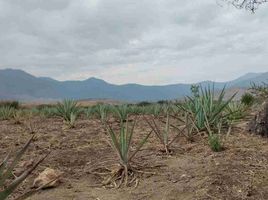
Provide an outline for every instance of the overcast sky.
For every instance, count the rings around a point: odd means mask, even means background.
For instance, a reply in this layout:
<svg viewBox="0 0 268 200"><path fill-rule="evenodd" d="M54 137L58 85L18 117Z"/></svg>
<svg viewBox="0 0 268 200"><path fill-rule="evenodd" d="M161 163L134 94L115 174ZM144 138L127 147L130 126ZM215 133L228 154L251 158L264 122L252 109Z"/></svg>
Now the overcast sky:
<svg viewBox="0 0 268 200"><path fill-rule="evenodd" d="M195 82L203 80L225 81L233 79L248 72L261 72L268 71L268 5L262 5L255 15L246 10L238 10L217 0L80 0L0 0L0 69L9 68L21 69L38 76L48 76L60 80L74 79L79 80L86 79L93 76L104 79L109 82L118 84L132 82L144 84L161 84Z"/></svg>

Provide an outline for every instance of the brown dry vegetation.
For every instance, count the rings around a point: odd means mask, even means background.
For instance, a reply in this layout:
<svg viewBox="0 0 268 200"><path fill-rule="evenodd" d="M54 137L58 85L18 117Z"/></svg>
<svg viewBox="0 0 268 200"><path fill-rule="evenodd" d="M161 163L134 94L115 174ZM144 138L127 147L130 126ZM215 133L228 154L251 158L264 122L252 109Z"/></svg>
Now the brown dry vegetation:
<svg viewBox="0 0 268 200"><path fill-rule="evenodd" d="M264 200L268 199L268 140L259 136L249 134L243 124L233 130L230 136L225 138L224 144L225 150L215 153L208 147L206 135L196 135L192 143L187 142L183 136L172 146L173 154L169 157L159 150L161 146L153 134L141 151L137 155L134 161L145 166L144 171L156 172L156 175L142 175L138 187L125 187L118 189L109 189L94 186L102 181L102 177L90 173L91 169L104 161L109 160L107 167L115 167L117 157L107 142L107 138L101 124L98 120L79 119L74 129L63 129L62 118L43 118L36 116L30 120L37 132L37 138L25 156L24 160L36 159L42 155L50 149L51 153L48 157L25 183L21 190L32 183L34 177L47 166L59 170L64 173L61 185L57 188L43 191L29 199L34 200L104 200L170 200L205 199ZM13 120L0 121L0 158L4 157L11 147L17 148L23 145L30 136L25 124L14 124ZM143 137L151 130L146 123L140 120L136 129L134 142Z"/></svg>

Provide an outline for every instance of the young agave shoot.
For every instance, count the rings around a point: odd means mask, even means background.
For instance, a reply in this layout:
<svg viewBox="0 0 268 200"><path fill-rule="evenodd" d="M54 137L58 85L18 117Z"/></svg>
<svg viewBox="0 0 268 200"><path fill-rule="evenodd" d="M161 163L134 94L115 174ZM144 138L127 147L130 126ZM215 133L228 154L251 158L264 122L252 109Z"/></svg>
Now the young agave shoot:
<svg viewBox="0 0 268 200"><path fill-rule="evenodd" d="M158 122L152 117L150 121L147 117L144 117L145 120L151 128L159 140L163 147L167 155L169 155L171 151L170 148L170 147L182 133L183 132L185 128L182 130L171 125L170 120L170 115L168 111L166 114L166 121L161 121L161 120L159 121L165 124L165 125L164 129L160 127ZM173 137L174 138L170 138L171 134L171 127L174 128L178 131Z"/></svg>
<svg viewBox="0 0 268 200"><path fill-rule="evenodd" d="M108 123L104 123L107 130L108 134L110 138L110 145L111 145L118 156L119 160L120 168L115 171L111 171L111 175L108 179L103 182L103 185L108 185L112 184L116 186L116 187L120 187L124 181L125 186L127 186L132 183L133 183L137 180L137 176L136 174L141 170L137 170L131 163L133 159L146 142L151 134L153 132L152 131L143 138L135 149L134 151L129 150L131 149L134 132L135 127L137 123L137 118L136 118L132 126L129 126L130 122L126 118L126 122L121 121L120 124L120 128L119 132L116 132Z"/></svg>

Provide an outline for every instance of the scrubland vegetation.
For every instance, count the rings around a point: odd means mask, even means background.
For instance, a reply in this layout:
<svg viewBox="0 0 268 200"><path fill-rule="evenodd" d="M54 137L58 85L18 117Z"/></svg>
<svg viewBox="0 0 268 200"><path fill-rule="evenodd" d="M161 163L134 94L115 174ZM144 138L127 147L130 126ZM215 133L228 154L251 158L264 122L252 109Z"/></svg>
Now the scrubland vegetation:
<svg viewBox="0 0 268 200"><path fill-rule="evenodd" d="M137 188L141 182L146 181L146 177L154 176L158 171L167 161L173 157L177 159L178 151L184 147L178 145L180 141L185 140L186 144L194 148L195 144L199 146L201 141L208 147L213 155L217 155L217 152L224 152L230 141L229 137L238 133L237 125L244 121L253 111L260 101L264 102L267 98L267 85L253 85L250 92L244 94L240 100L234 100L235 94L227 99L224 88L220 91L215 91L213 87L202 88L201 86L192 86L192 95L181 101L160 101L156 103L144 102L136 104L111 105L105 104L99 104L89 107L81 107L78 102L71 100L65 100L54 105L41 105L30 108L21 107L18 102L4 102L0 104L0 120L24 126L26 131L33 134L38 131L34 130L33 125L29 122L31 118L37 118L41 120L51 119L50 123L59 120L62 122L59 132L64 131L65 134L76 134L76 130L81 126L80 119L100 124L94 130L98 136L94 141L89 143L97 154L104 154L103 147L98 149L99 145L103 138L108 141L110 152L118 157L111 159L101 155L102 159L96 160L94 164L90 165L87 172L95 177L95 181L90 184L89 190L94 187L117 188ZM0 199L3 200L12 195L12 198L23 199L42 189L42 187L28 190L24 189L23 195L19 198L15 190L44 159L47 155L45 155L31 167L26 169L20 176L16 177L13 172L22 157L35 137L29 136L31 139L16 155L12 162L9 162L9 153L0 165ZM146 162L138 156L147 146L152 146L146 151L150 151L150 155L160 155L162 163ZM60 150L62 142L58 140L53 140L55 148ZM262 191L262 196L258 196L259 199L265 199L268 194ZM265 182L268 179L267 172L264 176ZM267 164L267 156L262 162ZM109 167L108 162L112 162L113 167ZM225 196L215 196L215 200ZM89 130L93 128L89 126L84 129ZM63 138L64 143L69 143ZM80 140L86 140L86 138L80 138ZM268 140L263 137L262 141ZM207 197L211 198L209 192ZM267 148L267 143L263 143ZM240 197L236 199L244 199Z"/></svg>

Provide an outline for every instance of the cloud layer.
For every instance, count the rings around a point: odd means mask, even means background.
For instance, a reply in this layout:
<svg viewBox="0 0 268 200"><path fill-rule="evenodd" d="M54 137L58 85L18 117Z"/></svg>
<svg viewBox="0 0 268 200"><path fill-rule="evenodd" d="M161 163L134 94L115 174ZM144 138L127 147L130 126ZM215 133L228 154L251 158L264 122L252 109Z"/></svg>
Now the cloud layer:
<svg viewBox="0 0 268 200"><path fill-rule="evenodd" d="M146 84L163 84L185 82L194 82L208 79L218 81L230 80L247 72L255 72L268 71L268 5L263 5L254 15L244 10L238 10L223 3L219 0L182 1L172 0L141 0L137 1L129 0L26 0L0 0L0 68L16 68L25 70L38 76L49 76L60 80L73 79L85 79L92 76L102 78L110 82L118 84L132 82Z"/></svg>

